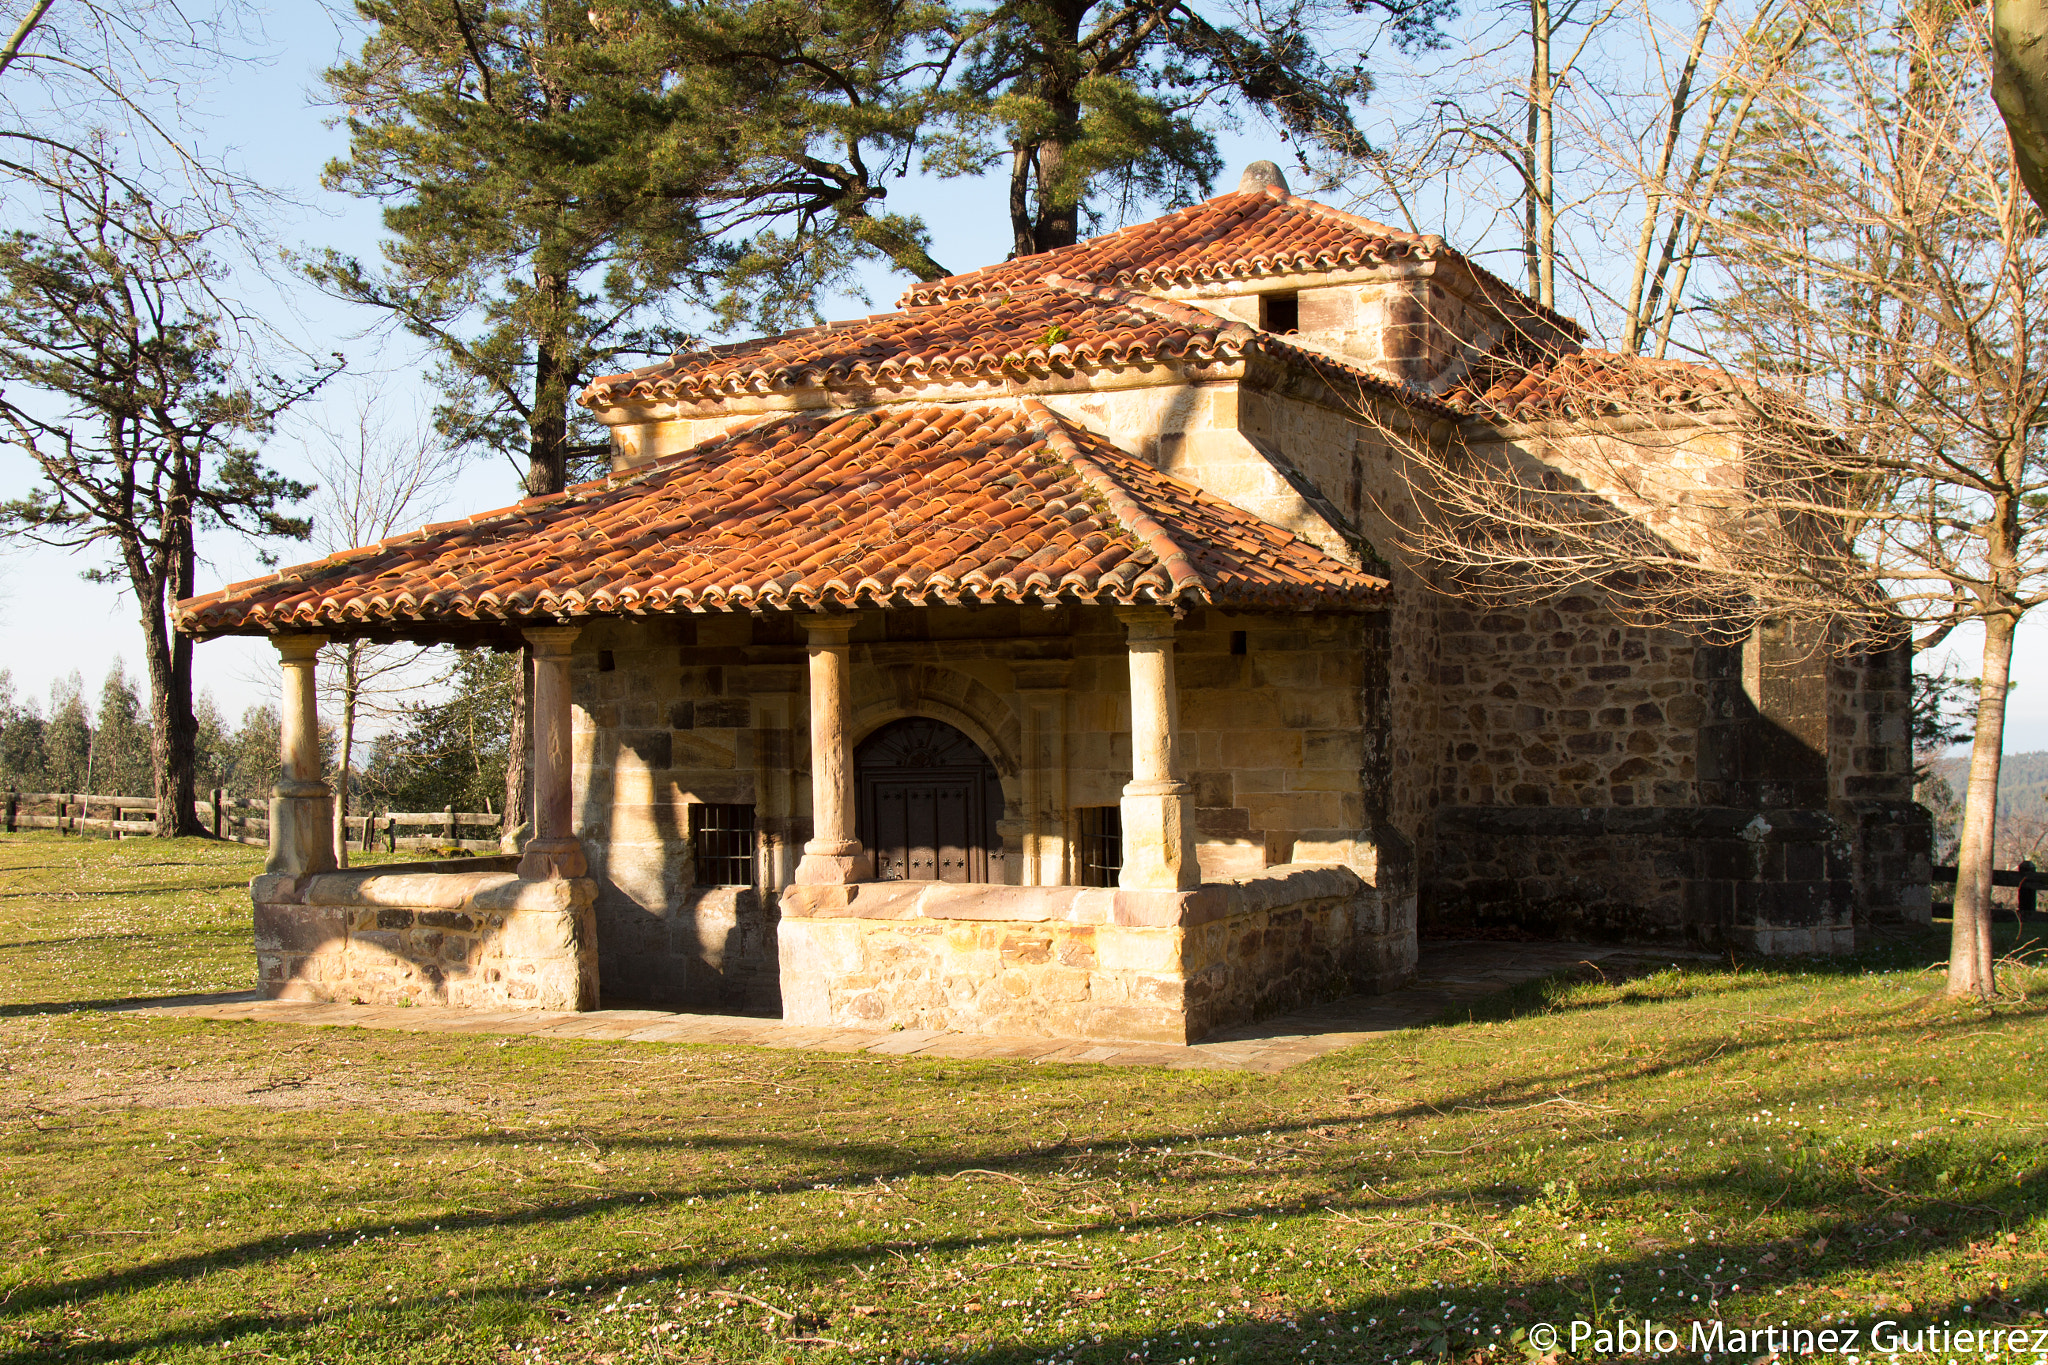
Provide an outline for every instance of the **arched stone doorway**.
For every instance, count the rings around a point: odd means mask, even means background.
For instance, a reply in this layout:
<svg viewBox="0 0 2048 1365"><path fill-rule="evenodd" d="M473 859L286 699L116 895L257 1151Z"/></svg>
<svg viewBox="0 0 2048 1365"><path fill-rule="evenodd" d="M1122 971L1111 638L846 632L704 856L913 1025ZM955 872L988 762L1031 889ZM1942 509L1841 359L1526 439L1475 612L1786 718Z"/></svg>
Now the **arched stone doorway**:
<svg viewBox="0 0 2048 1365"><path fill-rule="evenodd" d="M988 756L958 729L932 718L910 717L884 724L855 749L858 836L872 860L877 880L927 880L969 883L1002 882L1003 848L996 830L1004 800L997 771Z"/></svg>

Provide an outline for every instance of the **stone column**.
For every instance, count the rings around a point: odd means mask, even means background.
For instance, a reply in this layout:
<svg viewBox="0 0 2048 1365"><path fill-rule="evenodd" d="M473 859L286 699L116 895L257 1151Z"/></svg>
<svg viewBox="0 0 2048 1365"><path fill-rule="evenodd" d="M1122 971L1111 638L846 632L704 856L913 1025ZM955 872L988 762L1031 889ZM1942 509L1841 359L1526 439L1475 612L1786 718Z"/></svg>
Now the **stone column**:
<svg viewBox="0 0 2048 1365"><path fill-rule="evenodd" d="M803 616L798 621L808 630L810 747L813 833L794 877L797 884L842 884L870 880L873 875L855 829L855 779L849 734L851 721L849 636L856 620L850 616Z"/></svg>
<svg viewBox="0 0 2048 1365"><path fill-rule="evenodd" d="M1192 803L1193 784L1182 780L1185 738L1180 734L1178 698L1174 667L1174 622L1168 610L1156 609L1118 609L1127 631L1131 685L1133 779L1125 788L1121 803L1123 860L1119 887L1186 891L1200 887L1201 876L1196 853Z"/></svg>
<svg viewBox="0 0 2048 1365"><path fill-rule="evenodd" d="M317 707L317 653L327 642L326 636L282 635L271 638L281 657L283 672L280 717L280 775L271 800L269 853L265 868L267 874L296 877L334 870L337 865L333 838L332 795L322 778Z"/></svg>
<svg viewBox="0 0 2048 1365"><path fill-rule="evenodd" d="M1018 884L1034 886L1066 883L1065 714L1070 665L1066 660L1050 661L1021 661L1011 665L1023 723L1023 760L1020 771L1025 813L1023 868Z"/></svg>
<svg viewBox="0 0 2048 1365"><path fill-rule="evenodd" d="M579 627L555 627L524 630L533 663L533 691L528 726L533 740L531 774L536 836L526 845L518 870L522 879L533 881L579 878L588 874L588 863L580 840L573 833L573 751L570 668L573 644L580 633Z"/></svg>

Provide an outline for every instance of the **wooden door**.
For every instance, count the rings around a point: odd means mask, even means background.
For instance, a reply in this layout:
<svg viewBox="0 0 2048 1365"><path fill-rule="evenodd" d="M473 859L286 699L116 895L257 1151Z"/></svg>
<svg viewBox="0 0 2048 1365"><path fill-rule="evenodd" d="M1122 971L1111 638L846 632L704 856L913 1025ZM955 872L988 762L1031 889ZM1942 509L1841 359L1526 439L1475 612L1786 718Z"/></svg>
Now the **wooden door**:
<svg viewBox="0 0 2048 1365"><path fill-rule="evenodd" d="M855 755L858 796L858 832L880 880L926 880L964 883L1001 881L1002 853L995 826L1002 806L1000 783L992 763L962 732L934 719L908 718L882 727L859 746Z"/></svg>

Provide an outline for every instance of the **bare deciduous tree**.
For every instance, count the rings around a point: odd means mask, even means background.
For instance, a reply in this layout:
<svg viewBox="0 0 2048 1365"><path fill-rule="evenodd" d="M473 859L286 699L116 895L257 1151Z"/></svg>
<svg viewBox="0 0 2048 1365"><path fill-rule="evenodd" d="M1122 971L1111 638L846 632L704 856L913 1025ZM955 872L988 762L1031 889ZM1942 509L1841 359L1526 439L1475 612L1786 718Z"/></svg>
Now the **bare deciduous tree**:
<svg viewBox="0 0 2048 1365"><path fill-rule="evenodd" d="M435 503L459 469L459 461L437 433L430 413L416 413L409 419L391 415L385 395L372 386L361 389L343 415L324 415L312 423L308 457L321 483L310 505L315 543L327 554L369 544L431 519ZM360 722L397 715L396 698L413 696L440 681L430 650L418 646L380 645L357 639L324 650L323 688L335 700L338 725L336 748L335 843L338 858L346 866L346 832L354 786L354 755Z"/></svg>
<svg viewBox="0 0 2048 1365"><path fill-rule="evenodd" d="M112 560L86 576L126 587L138 606L151 691L154 776L162 836L201 833L194 806L196 722L193 710L190 640L170 631L170 603L193 592L200 531L215 526L258 536L302 536L306 524L283 509L312 490L265 468L250 443L268 434L277 416L325 382L331 366L291 378L240 367L209 304L220 272L205 250L214 226L188 227L102 170L103 149L93 158L52 160L45 174L66 179L66 192L46 199L40 229L0 235L0 445L29 459L36 481L25 495L0 506L0 528L48 545L107 554Z"/></svg>
<svg viewBox="0 0 2048 1365"><path fill-rule="evenodd" d="M1738 630L1766 618L1824 623L1837 641L1907 630L1926 648L1968 623L1985 631L1973 751L1961 840L1949 990L1982 997L1995 989L1989 913L1997 789L2013 631L2048 595L2048 369L2048 240L2020 186L1991 101L1983 15L1933 0L1852 6L1796 0L1777 22L1795 44L1759 44L1760 59L1729 76L1753 111L1718 202L1691 201L1721 281L1710 331L1745 376L1675 362L1600 355L1518 362L1578 418L1603 425L1607 436L1541 461L1462 449L1416 456L1438 499L1411 534L1416 548L1469 590L1541 595L1592 584L1653 619Z"/></svg>

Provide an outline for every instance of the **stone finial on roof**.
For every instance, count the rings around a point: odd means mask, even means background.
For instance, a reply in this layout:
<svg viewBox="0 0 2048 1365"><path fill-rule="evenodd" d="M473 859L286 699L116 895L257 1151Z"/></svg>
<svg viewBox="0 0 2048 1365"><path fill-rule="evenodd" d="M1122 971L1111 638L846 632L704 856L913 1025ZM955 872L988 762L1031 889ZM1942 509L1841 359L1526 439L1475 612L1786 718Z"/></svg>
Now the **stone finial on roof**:
<svg viewBox="0 0 2048 1365"><path fill-rule="evenodd" d="M1242 193L1271 188L1276 189L1285 197L1291 193L1282 169L1274 161L1260 160L1249 163L1242 173L1238 189Z"/></svg>

